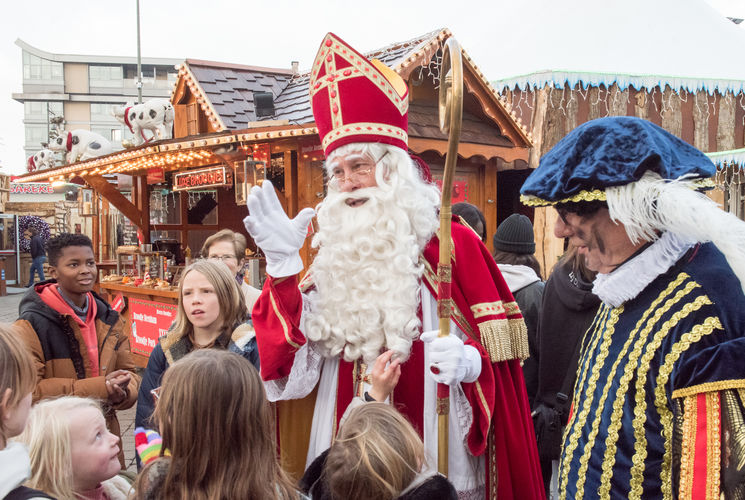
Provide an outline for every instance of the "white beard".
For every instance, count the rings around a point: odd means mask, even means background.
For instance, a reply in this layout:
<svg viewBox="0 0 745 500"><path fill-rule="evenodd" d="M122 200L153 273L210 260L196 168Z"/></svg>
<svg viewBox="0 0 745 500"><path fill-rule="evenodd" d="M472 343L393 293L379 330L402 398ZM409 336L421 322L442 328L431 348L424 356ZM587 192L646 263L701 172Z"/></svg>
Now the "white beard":
<svg viewBox="0 0 745 500"><path fill-rule="evenodd" d="M436 197L415 192L420 189L431 190L437 188L419 183L422 185L383 189L377 187L360 189L351 193L340 193L332 190L318 209L319 232L313 237L313 246L320 249L310 269L315 288L308 296L310 311L306 312L304 330L309 340L315 341L324 356L342 355L346 361L361 359L371 364L384 348L394 350L404 360L408 358L413 340L418 337L420 329L418 314L423 266L419 261L420 253L437 228ZM369 198L362 206L352 207L345 205L346 198Z"/></svg>

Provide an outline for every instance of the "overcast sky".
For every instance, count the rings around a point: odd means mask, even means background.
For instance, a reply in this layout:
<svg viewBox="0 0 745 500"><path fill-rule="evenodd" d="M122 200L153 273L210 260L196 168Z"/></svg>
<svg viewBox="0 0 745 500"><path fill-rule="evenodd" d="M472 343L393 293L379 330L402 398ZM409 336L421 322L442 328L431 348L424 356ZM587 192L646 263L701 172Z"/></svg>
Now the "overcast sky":
<svg viewBox="0 0 745 500"><path fill-rule="evenodd" d="M261 66L289 68L292 60L299 60L301 69L309 67L324 33L333 31L363 53L396 41L406 40L441 27L448 27L491 81L544 69L569 69L587 71L623 71L623 54L601 57L618 49L638 59L642 52L654 52L658 61L673 59L670 50L659 48L661 40L645 43L644 39L663 25L675 27L688 9L696 12L692 22L714 11L700 0L481 0L388 0L361 2L353 0L242 0L141 0L142 57L194 58ZM48 53L136 56L135 0L74 0L70 2L22 0L4 3L0 27L0 63L4 73L0 81L0 165L5 172L17 174L23 172L23 105L12 100L11 94L22 90L21 49L14 44L16 37ZM745 0L706 0L722 15L745 18ZM687 26L682 35L702 45L711 37L734 26L712 24L694 38ZM702 63L703 77L726 78L734 75L716 74L718 68ZM743 54L745 43L739 47L716 47L725 54ZM568 68L584 57L590 57L590 67ZM731 64L742 67L739 55ZM741 32L745 41L745 28L739 27Z"/></svg>

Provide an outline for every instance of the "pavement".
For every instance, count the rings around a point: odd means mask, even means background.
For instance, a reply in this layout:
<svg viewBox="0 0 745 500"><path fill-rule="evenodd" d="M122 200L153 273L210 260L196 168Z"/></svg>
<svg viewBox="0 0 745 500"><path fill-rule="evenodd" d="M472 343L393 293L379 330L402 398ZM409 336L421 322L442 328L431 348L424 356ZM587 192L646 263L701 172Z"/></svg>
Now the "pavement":
<svg viewBox="0 0 745 500"><path fill-rule="evenodd" d="M134 436L134 423L136 408L136 404L129 409L117 412L122 434L122 448L124 452L126 466L128 471L136 472ZM0 322L8 324L13 323L18 317L18 307L23 294L28 289L7 287L8 296L0 296Z"/></svg>

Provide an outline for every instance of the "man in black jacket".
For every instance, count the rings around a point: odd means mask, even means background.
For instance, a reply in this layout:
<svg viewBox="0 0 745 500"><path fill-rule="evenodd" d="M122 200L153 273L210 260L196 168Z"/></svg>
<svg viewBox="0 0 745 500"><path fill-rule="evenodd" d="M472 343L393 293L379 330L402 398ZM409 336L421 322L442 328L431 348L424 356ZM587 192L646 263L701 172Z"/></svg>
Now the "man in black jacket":
<svg viewBox="0 0 745 500"><path fill-rule="evenodd" d="M26 236L30 239L30 243L32 262L31 261L29 281L26 287L31 287L34 282L34 271L38 273L40 282L45 280L43 265L46 260L46 254L43 242L36 228L30 227L26 232Z"/></svg>

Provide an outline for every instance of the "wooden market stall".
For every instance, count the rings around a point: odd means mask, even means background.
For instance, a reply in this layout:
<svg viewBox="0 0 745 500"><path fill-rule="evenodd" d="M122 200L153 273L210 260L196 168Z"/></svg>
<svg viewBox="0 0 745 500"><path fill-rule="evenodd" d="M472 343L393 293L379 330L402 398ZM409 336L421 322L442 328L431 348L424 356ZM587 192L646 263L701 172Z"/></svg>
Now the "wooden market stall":
<svg viewBox="0 0 745 500"><path fill-rule="evenodd" d="M296 70L264 68L186 59L171 97L176 113L173 139L155 142L96 159L22 176L18 182L81 177L105 202L118 209L140 233L144 244L175 243L182 254L196 256L206 238L223 227L245 233L242 220L248 213L245 204L246 189L263 179L271 179L288 214L293 218L303 207L314 206L326 195L322 148L313 121L308 88L309 74L298 74ZM489 245L498 222L518 208L521 177L509 175L513 169L527 168L530 135L510 112L468 54L464 52L465 94L463 130L454 186L454 201L469 201L485 213ZM435 180L442 178L447 139L438 126L437 94L441 48L451 33L445 28L365 55L382 61L402 76L409 86L409 148L430 163ZM128 285L101 283L104 288L129 300L129 320L133 345L142 346L142 331L164 333L151 311L174 306L175 291L146 290ZM307 266L312 258L308 243L300 252ZM122 193L127 176L131 176L130 196ZM119 173L119 186L105 178ZM137 316L131 309L137 303ZM146 345L140 354L149 352Z"/></svg>

